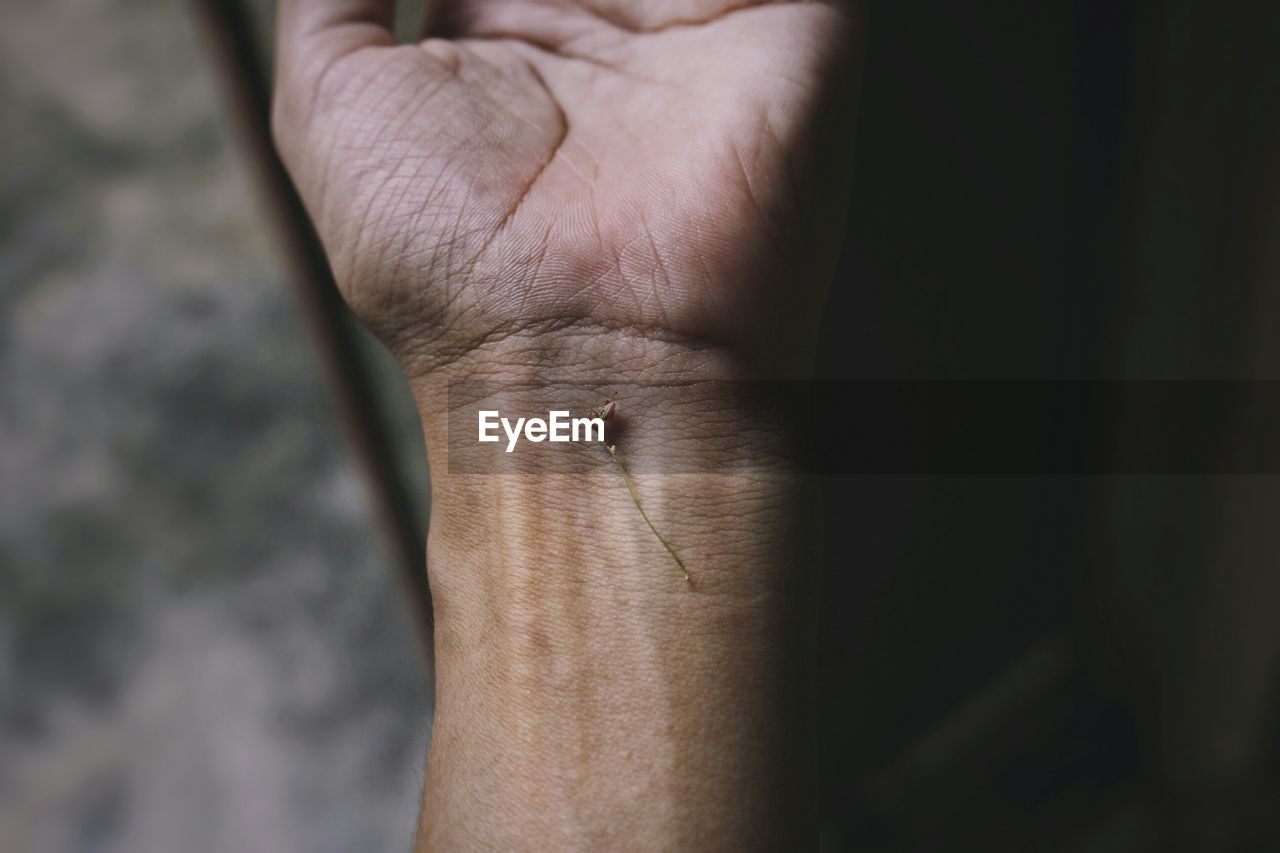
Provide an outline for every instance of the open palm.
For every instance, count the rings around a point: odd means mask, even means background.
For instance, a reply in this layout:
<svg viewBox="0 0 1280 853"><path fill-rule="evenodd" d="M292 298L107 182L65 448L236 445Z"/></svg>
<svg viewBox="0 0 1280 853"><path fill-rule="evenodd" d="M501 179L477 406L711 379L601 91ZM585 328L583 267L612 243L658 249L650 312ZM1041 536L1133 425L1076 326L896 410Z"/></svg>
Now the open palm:
<svg viewBox="0 0 1280 853"><path fill-rule="evenodd" d="M393 3L352 0L283 0L275 125L282 152L318 227L348 302L401 358L481 346L499 336L571 326L631 330L751 346L811 328L833 257L845 182L837 152L847 129L837 104L850 21L840 2L717 0L445 0L432 21L432 39L397 45L389 31Z"/></svg>

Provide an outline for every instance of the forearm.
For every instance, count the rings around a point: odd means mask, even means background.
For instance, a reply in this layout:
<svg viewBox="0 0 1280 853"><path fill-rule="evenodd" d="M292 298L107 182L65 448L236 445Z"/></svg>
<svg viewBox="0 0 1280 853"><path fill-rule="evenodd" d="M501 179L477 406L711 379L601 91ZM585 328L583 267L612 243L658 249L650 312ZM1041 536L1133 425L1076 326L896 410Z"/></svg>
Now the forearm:
<svg viewBox="0 0 1280 853"><path fill-rule="evenodd" d="M692 583L646 524L620 470L601 445L572 448L586 468L505 474L479 470L463 448L445 443L440 382L420 386L433 465L433 515L429 554L437 621L437 704L423 813L420 849L792 849L811 840L814 770L808 735L812 731L813 591L816 577L806 484L790 464L785 436L719 390L700 398L696 380L733 374L721 360L674 345L654 343L596 354L610 362L660 365L664 380L695 381L678 392L642 391L614 383L628 421L617 451L630 465L642 507L688 568ZM588 357L570 370L575 387L592 382ZM504 363L547 365L547 361L507 352ZM525 400L533 407L540 392L533 382Z"/></svg>
<svg viewBox="0 0 1280 853"><path fill-rule="evenodd" d="M429 761L420 847L434 849L794 849L811 839L815 557L813 519L785 425L738 383L762 376L793 378L805 372L820 313L822 287L834 267L848 182L847 40L855 21L846 3L643 2L600 5L519 1L459 5L444 36L399 45L392 31L395 4L381 0L282 1L275 136L330 256L344 298L406 368L422 411L434 486L428 559L437 625L437 712ZM619 402L618 461L603 445L557 447L580 452L516 457L475 441L477 408L488 392L452 394L458 382L491 383L526 417Z"/></svg>

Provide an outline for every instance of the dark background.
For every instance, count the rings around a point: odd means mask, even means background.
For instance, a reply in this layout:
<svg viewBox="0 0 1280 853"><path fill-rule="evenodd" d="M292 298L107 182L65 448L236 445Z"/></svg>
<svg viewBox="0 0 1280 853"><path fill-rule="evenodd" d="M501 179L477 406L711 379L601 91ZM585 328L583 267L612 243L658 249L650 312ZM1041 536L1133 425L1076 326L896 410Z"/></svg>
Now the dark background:
<svg viewBox="0 0 1280 853"><path fill-rule="evenodd" d="M413 828L430 711L412 625L341 432L324 370L296 304L247 147L215 73L211 41L190 4L161 0L56 0L0 6L0 579L0 850L405 850ZM825 840L829 850L1262 851L1280 849L1275 692L1280 641L1280 485L1273 476L887 476L836 477L828 481L822 674ZM821 375L837 380L1279 379L1280 10L1264 2L983 2L869 1L849 237L824 328ZM415 417L398 376L374 344L359 338L416 518L426 520L426 474ZM1160 445L1170 426L1121 406L1106 439L1118 447ZM1225 405L1207 459L1258 432ZM269 44L270 2L253 2L258 50Z"/></svg>
<svg viewBox="0 0 1280 853"><path fill-rule="evenodd" d="M1280 801L1276 789L1276 661L1280 631L1280 492L1273 476L1223 476L1003 477L845 477L829 481L823 666L826 801L832 850L1280 851ZM871 2L849 239L823 333L824 372L833 379L1276 379L1280 311L1277 173L1280 156L1280 8L1264 3L1033 3ZM1161 445L1173 425L1123 410L1106 438L1117 447ZM1234 421L1226 405L1205 458L1226 454L1252 427Z"/></svg>

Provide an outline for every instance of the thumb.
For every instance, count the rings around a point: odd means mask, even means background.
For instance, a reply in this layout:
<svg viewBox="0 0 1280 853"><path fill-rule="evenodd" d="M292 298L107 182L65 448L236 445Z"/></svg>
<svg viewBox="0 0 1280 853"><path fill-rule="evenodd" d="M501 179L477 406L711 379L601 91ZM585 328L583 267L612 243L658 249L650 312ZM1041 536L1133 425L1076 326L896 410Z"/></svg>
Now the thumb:
<svg viewBox="0 0 1280 853"><path fill-rule="evenodd" d="M394 0L279 0L277 17L276 72L273 117L277 138L287 137L304 122L314 99L317 85L323 75L342 57L362 48L395 45L392 29L395 5Z"/></svg>

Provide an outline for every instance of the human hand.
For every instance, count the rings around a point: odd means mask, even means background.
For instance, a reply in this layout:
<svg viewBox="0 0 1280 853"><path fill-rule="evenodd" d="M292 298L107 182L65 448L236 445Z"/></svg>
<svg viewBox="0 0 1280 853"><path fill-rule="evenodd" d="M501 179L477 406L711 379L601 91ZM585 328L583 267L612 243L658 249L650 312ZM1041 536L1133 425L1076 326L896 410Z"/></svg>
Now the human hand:
<svg viewBox="0 0 1280 853"><path fill-rule="evenodd" d="M850 115L839 110L850 20L841 2L688 0L442 0L433 38L406 46L393 42L389 0L282 0L275 128L282 154L317 226L346 299L404 366L422 410L433 469L430 577L436 613L436 709L424 797L419 849L799 849L813 841L812 608L816 564L809 488L787 463L787 440L713 380L803 374L842 224ZM558 382L576 386L582 411L601 402L596 390L631 382L617 410L631 422L619 451L640 470L632 486L601 452L588 474L468 477L457 462L480 447L448 444L448 385L455 379L512 380L525 411L568 406ZM677 401L670 389L694 386Z"/></svg>
<svg viewBox="0 0 1280 853"><path fill-rule="evenodd" d="M742 3L735 0L445 0L434 29L446 37L398 46L390 31L394 3L380 0L283 0L274 123L282 153L320 232L344 294L358 316L384 340L412 377L501 341L527 341L566 329L698 342L773 361L811 339L841 226L847 159L826 156L847 141L848 121L830 104L844 97L840 70L848 52L849 12L840 0Z"/></svg>

